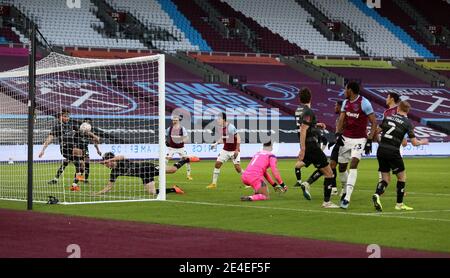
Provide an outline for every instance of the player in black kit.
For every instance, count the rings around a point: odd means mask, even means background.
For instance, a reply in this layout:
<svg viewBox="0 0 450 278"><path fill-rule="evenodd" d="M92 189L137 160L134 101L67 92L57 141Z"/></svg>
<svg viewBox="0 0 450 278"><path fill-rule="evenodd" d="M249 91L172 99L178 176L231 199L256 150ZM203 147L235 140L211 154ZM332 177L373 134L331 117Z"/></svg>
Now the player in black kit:
<svg viewBox="0 0 450 278"><path fill-rule="evenodd" d="M333 179L333 173L326 157L319 145L318 141L319 131L325 128L325 124L317 122L315 115L311 108L311 91L307 88L302 88L299 95L300 99L300 105L296 112L296 120L300 129L300 151L297 162L295 166L295 171L297 182L302 188L304 197L308 200L310 200L311 196L307 188L301 184L301 168L304 166L308 167L311 164L322 171L325 177L324 184L324 201L321 207L328 208L337 208L337 206L330 201Z"/></svg>
<svg viewBox="0 0 450 278"><path fill-rule="evenodd" d="M147 161L133 161L126 159L121 155L117 155L117 156L110 152L104 154L102 164L111 169L109 183L105 188L95 194L96 195L104 194L111 191L117 178L120 176L125 176L138 177L142 179L146 191L151 195L157 194L159 193L155 186L154 177L159 176L159 166ZM199 161L199 157L186 157L188 158L183 158L172 166L167 166L166 171L167 174L173 174L186 163L195 162ZM175 186L172 188L166 189L166 193L175 193L182 194L184 193L179 187Z"/></svg>
<svg viewBox="0 0 450 278"><path fill-rule="evenodd" d="M70 121L70 114L68 110L62 109L57 115L58 122L57 122L44 142L42 150L39 154L39 158L43 157L46 149L55 137L60 145L60 150L61 154L64 158L63 164L59 168L54 178L47 183L51 184L55 184L70 162L74 164L76 171L75 177L72 185L70 188L71 191L79 191L78 183L80 179L82 170L81 162L82 158L82 151L79 146L78 126L71 122Z"/></svg>
<svg viewBox="0 0 450 278"><path fill-rule="evenodd" d="M100 149L98 144L100 143L100 137L99 137L92 132L84 132L80 131L79 134L80 139L79 142L80 148L81 148L83 152L82 161L82 174L84 174L84 178L82 179L85 183L89 183L90 169L89 144L93 143L98 155L102 157L102 153ZM91 118L87 118L83 120L83 123L87 123L93 127L93 123Z"/></svg>
<svg viewBox="0 0 450 278"><path fill-rule="evenodd" d="M400 153L400 146L407 133L413 146L425 145L429 143L427 139L417 140L414 134L414 128L407 116L410 109L410 104L405 101L401 101L398 106L397 110L397 114L385 117L381 125L382 134L377 153L377 157L379 165L379 173L381 171L382 179L377 185L375 194L371 197L376 210L382 212L382 206L379 198L384 192L390 181L390 170L397 176L397 203L395 207L396 210L413 210L413 208L406 206L403 201L406 179L404 162Z"/></svg>

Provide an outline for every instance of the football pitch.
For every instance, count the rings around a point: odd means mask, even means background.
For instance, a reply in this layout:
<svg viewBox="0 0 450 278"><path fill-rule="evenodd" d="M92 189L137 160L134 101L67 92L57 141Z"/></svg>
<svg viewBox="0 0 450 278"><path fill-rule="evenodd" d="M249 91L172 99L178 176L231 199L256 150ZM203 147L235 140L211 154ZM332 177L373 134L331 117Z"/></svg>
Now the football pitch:
<svg viewBox="0 0 450 278"><path fill-rule="evenodd" d="M396 200L396 181L394 177L382 198L384 211L380 214L374 210L371 200L378 179L376 159L364 159L360 164L357 181L349 210L321 208L323 192L322 178L314 184L311 191L313 198L310 202L304 199L299 188L295 188L294 160L286 159L279 159L278 166L282 176L289 189L285 194L279 194L271 191L271 200L255 202L240 202L240 196L249 195L252 191L241 186L240 177L235 171L231 163L224 164L219 179L217 189L205 189L211 180L214 161L203 161L192 165L193 182L186 180L185 166L175 174L167 176L167 186L178 185L186 192L182 195L169 194L166 202L146 202L110 203L66 206L58 205L34 204L34 211L100 218L210 228L233 231L238 231L365 244L377 244L381 246L433 251L450 252L450 174L449 170L450 158L406 158L405 163L407 171L407 179L405 203L415 209L411 211L396 211L394 207ZM109 170L101 165L92 162L91 171L91 184L82 186L82 192L72 192L69 194L79 194L99 190L107 183ZM36 164L35 173L43 180L51 180L59 164ZM15 167L17 173L26 173L25 165L16 164L8 165L2 164L0 168L2 185L7 178L7 167ZM0 200L0 208L24 210L26 206L25 202L4 201ZM9 177L12 183L26 181L26 176ZM304 180L315 170L311 167L302 172ZM66 177L72 176L74 167L70 164L66 171ZM120 177L118 181L125 185L130 178ZM338 196L333 196L332 201L338 204ZM249 160L244 160L241 164L245 167Z"/></svg>

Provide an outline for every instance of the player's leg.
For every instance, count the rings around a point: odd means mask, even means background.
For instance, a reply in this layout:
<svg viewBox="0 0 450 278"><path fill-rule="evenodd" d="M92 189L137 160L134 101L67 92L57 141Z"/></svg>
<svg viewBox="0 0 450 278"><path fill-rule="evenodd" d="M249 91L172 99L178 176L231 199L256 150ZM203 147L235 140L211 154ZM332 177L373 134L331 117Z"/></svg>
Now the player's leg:
<svg viewBox="0 0 450 278"><path fill-rule="evenodd" d="M322 167L320 169L324 176L324 184L323 182L324 190L324 200L322 206L324 208L337 208L339 207L330 201L331 197L333 181L334 176L331 168L328 163L321 163L323 164L318 167Z"/></svg>
<svg viewBox="0 0 450 278"><path fill-rule="evenodd" d="M301 161L297 160L296 164L294 169L296 178L296 185L295 183L294 187L299 186L301 186L302 183L301 168L306 164Z"/></svg>
<svg viewBox="0 0 450 278"><path fill-rule="evenodd" d="M232 161L235 169L238 174L243 174L244 171L242 169L240 163L240 153L236 156L238 157L234 157L234 155L233 153Z"/></svg>
<svg viewBox="0 0 450 278"><path fill-rule="evenodd" d="M308 152L309 151L305 152L305 157L303 161L297 161L295 166L296 172L296 176L298 173L301 179L301 170L303 167L307 167L312 163L309 161L309 157L306 155L310 153ZM310 189L308 184L304 182L301 182L300 185L297 185L299 181L297 179L297 184L294 186L300 186L302 190L303 195L306 200L311 200L311 195L309 189Z"/></svg>
<svg viewBox="0 0 450 278"><path fill-rule="evenodd" d="M166 174L171 174L176 173L178 169L180 169L183 165L187 164L186 165L191 162L196 162L198 158L197 158L194 160L188 157L184 158L182 158L172 166L167 166L166 169Z"/></svg>
<svg viewBox="0 0 450 278"><path fill-rule="evenodd" d="M388 153L382 149L378 149L377 154L377 159L379 167L378 170L381 176L381 180L377 183L376 189L374 194L372 197L372 201L376 210L380 212L382 211L382 206L380 198L381 196L385 191L385 190L390 182L390 173L391 167L390 160L391 158Z"/></svg>
<svg viewBox="0 0 450 278"><path fill-rule="evenodd" d="M332 195L338 195L337 185L336 184L337 173L336 166L337 168L337 163L339 156L339 152L340 146L336 144L333 148L330 157L330 166L333 172L334 177L333 178L332 191Z"/></svg>
<svg viewBox="0 0 450 278"><path fill-rule="evenodd" d="M323 175L322 171L320 169L316 169L308 178L306 182L303 182L304 185L310 186L316 181Z"/></svg>
<svg viewBox="0 0 450 278"><path fill-rule="evenodd" d="M89 182L90 170L90 159L88 153L86 156L85 154L84 161L84 175L85 181L83 182L87 183Z"/></svg>
<svg viewBox="0 0 450 278"><path fill-rule="evenodd" d="M253 186L254 192L255 193L251 196L245 196L241 197L242 202L243 201L257 201L268 200L269 198L269 192L267 188L267 186L261 178L257 178L248 185Z"/></svg>
<svg viewBox="0 0 450 278"><path fill-rule="evenodd" d="M167 147L166 162L166 166L173 157L174 153L174 149L170 147Z"/></svg>
<svg viewBox="0 0 450 278"><path fill-rule="evenodd" d="M337 161L339 165L339 172L340 180L342 188L341 193L341 202L343 201L346 195L346 188L348 177L348 173L347 168L351 158L351 146L349 142L345 142L344 145L339 148L338 153L338 159Z"/></svg>
<svg viewBox="0 0 450 278"><path fill-rule="evenodd" d="M398 154L396 154L397 158L392 161L394 169L396 169L392 172L397 176L397 200L395 208L397 210L413 210L413 208L405 205L403 202L404 194L405 194L406 180L406 174L404 165L403 160L399 152Z"/></svg>
<svg viewBox="0 0 450 278"><path fill-rule="evenodd" d="M191 175L191 167L190 163L187 163L186 166L186 176L188 180L193 180L193 179ZM184 158L188 157L188 154L185 148L184 147L179 150L180 157Z"/></svg>
<svg viewBox="0 0 450 278"><path fill-rule="evenodd" d="M84 177L82 177L83 167L83 162L82 164L83 158L83 150L75 147L72 150L72 161L76 169L76 178L78 181L83 180L84 180Z"/></svg>
<svg viewBox="0 0 450 278"><path fill-rule="evenodd" d="M337 172L337 168L336 170L337 164L337 159L335 160L331 159L330 162L330 167L332 171L333 175L332 184L332 195L338 195L337 184L336 185Z"/></svg>
<svg viewBox="0 0 450 278"><path fill-rule="evenodd" d="M47 183L50 184L55 184L59 181L58 180L64 171L67 166L69 165L69 161L65 158L63 162L58 169L54 178Z"/></svg>
<svg viewBox="0 0 450 278"><path fill-rule="evenodd" d="M223 163L227 161L231 158L229 152L224 150L222 150L219 154L218 158L217 158L213 172L213 176L211 184L210 184L205 188L212 189L213 189L217 187L217 181L220 174L220 168L222 167Z"/></svg>
<svg viewBox="0 0 450 278"><path fill-rule="evenodd" d="M351 157L350 168L347 180L346 189L346 194L344 198L341 203L341 208L346 209L348 208L357 178L357 168L363 152L363 147L367 141L365 138L353 139L349 140L349 142L352 146L351 147Z"/></svg>

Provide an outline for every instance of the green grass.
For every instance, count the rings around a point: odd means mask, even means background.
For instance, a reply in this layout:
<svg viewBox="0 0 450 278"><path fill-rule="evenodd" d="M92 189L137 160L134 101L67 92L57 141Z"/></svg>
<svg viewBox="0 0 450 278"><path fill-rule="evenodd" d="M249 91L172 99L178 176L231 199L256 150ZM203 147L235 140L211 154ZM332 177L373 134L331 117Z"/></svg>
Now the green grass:
<svg viewBox="0 0 450 278"><path fill-rule="evenodd" d="M347 211L322 209L322 178L312 187L313 201L304 201L300 190L291 186L286 194L282 195L272 193L271 200L260 202L240 202L239 197L252 192L240 186L240 177L235 173L231 163L225 164L222 169L217 190L209 190L205 188L211 179L214 161L205 161L193 165L194 181L186 181L184 168L178 173L167 176L168 186L175 184L181 186L187 193L183 195L168 194L169 202L143 202L65 206L57 205L34 204L35 211L103 218L221 229L225 230L242 231L366 244L374 243L383 246L436 251L450 252L450 174L449 170L450 158L413 158L405 160L408 175L406 203L416 209L411 212L399 212L394 210L395 200L395 179L389 186L385 195L382 199L384 210L381 214L374 211L370 198L377 183L377 162L373 159L365 159L361 162L356 186L350 207ZM87 191L100 189L107 181L108 169L98 164L93 167L91 190L84 186L82 192L67 194L77 200L76 194L87 196ZM12 166L17 173L25 173L24 165L0 165L0 180L3 188L4 182L17 183L26 179L18 174L10 178ZM293 160L279 160L279 167L282 175L288 185L294 184ZM43 181L51 178L56 170L57 164L38 164L35 171L36 177ZM25 202L0 201L0 208L25 209ZM139 182L138 179L121 178L120 192L126 189L125 182ZM303 176L307 177L313 170L311 167L303 171ZM66 181L72 174L73 166L69 166ZM142 185L135 188L142 194ZM242 161L245 166L249 161ZM54 188L62 188L61 184ZM37 185L44 186L45 182ZM338 197L333 197L336 202Z"/></svg>

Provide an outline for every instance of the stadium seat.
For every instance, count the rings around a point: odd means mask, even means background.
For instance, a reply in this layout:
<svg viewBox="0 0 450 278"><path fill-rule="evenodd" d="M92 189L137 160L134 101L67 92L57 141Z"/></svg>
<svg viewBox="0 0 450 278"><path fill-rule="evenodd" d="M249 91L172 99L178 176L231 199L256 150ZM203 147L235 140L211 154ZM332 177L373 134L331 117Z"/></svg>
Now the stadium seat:
<svg viewBox="0 0 450 278"><path fill-rule="evenodd" d="M227 3L234 9L252 18L262 26L266 27L273 32L278 34L288 41L295 44L308 51L318 55L326 55L359 56L354 50L344 42L340 41L329 41L307 21L312 20L312 16L297 3L293 0L276 1L276 0L245 1L235 0L223 0Z"/></svg>
<svg viewBox="0 0 450 278"><path fill-rule="evenodd" d="M101 34L94 30L93 26L103 27L103 23L91 11L90 5L82 4L80 9L68 9L66 5L66 1L52 0L36 0L32 1L22 0L11 0L9 1L30 18L32 18L38 25L42 33L46 38L50 42L57 45L93 47L114 48L121 48L144 49L145 47L142 43L136 40L124 40L122 41L110 38L103 38Z"/></svg>

